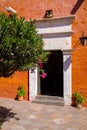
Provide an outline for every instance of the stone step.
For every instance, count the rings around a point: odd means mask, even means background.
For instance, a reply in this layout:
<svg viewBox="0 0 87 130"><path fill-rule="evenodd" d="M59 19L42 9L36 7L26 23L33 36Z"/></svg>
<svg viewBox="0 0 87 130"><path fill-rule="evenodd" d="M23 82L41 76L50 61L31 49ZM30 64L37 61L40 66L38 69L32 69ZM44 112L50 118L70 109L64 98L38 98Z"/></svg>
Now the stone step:
<svg viewBox="0 0 87 130"><path fill-rule="evenodd" d="M44 100L43 99L45 100L50 99L48 100L53 100L64 101L64 99L62 97L54 96L43 95L39 95L35 97L37 98L35 99L40 99Z"/></svg>
<svg viewBox="0 0 87 130"><path fill-rule="evenodd" d="M64 99L62 97L52 96L39 95L35 97L37 98L31 102L41 104L51 105L62 106L64 106Z"/></svg>

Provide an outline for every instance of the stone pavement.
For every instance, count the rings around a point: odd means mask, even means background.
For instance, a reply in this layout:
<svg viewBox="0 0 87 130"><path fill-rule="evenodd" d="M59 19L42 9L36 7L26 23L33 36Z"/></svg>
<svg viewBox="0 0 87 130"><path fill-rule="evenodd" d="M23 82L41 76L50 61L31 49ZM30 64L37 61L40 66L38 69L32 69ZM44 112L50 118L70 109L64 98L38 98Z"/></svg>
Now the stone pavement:
<svg viewBox="0 0 87 130"><path fill-rule="evenodd" d="M28 101L17 101L12 99L0 98L0 117L2 114L3 118L2 130L87 130L87 108L78 109L74 107L70 106L64 106L64 107L48 105L39 104L31 103Z"/></svg>

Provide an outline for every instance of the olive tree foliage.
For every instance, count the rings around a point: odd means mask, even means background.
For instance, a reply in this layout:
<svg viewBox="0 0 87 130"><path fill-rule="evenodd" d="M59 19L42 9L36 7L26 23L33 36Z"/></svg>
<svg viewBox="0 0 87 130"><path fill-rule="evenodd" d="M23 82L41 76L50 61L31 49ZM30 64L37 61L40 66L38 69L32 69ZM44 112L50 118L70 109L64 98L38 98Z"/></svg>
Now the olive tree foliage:
<svg viewBox="0 0 87 130"><path fill-rule="evenodd" d="M11 17L7 16L4 14L0 14L0 77L8 77L14 73L15 71L20 70L27 70L31 68L32 67L36 67L34 66L38 65L40 59L41 60L46 61L47 59L48 53L43 51L43 44L44 44L42 39L37 33L34 20L25 21L25 19L21 17L19 18L15 15L14 15Z"/></svg>

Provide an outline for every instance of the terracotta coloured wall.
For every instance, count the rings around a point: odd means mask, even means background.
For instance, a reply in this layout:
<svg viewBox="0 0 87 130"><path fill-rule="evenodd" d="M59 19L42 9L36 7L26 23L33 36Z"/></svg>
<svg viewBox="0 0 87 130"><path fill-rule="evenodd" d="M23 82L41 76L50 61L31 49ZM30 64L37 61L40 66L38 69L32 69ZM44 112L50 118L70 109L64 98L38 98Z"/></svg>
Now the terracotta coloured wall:
<svg viewBox="0 0 87 130"><path fill-rule="evenodd" d="M31 18L37 19L41 19L44 18L45 12L47 10L53 9L53 17L58 17L62 16L75 15L75 20L73 24L73 31L74 29L73 37L72 41L73 41L72 47L74 47L76 45L78 41L80 36L81 36L83 31L84 31L86 36L87 36L87 0L43 0L45 1L39 0L0 0L0 12L6 12L4 8L10 6L16 10L19 16L22 16L26 18L26 20L29 20ZM81 44L73 51L72 56L72 64L73 62L72 71L72 78L73 92L75 91L79 91L83 93L86 98L87 96L87 44L84 46L81 45ZM4 82L6 82L6 80L2 79L0 79L0 84ZM8 89L7 90L5 86L6 91L4 92L7 93L6 95L8 96ZM17 73L18 78L20 79L20 75L21 74ZM13 82L14 80L15 75L14 75L11 80ZM27 73L25 77L23 77L23 78L27 79ZM15 88L14 86L13 93L14 95ZM26 81L26 85L27 84L27 80L26 80L24 82ZM8 81L9 83L10 81L10 80ZM4 94L0 95L3 96L3 95ZM2 89L4 90L3 87ZM11 95L10 97L12 97Z"/></svg>
<svg viewBox="0 0 87 130"><path fill-rule="evenodd" d="M0 0L0 11L7 12L5 11L5 7L6 7L10 6L16 10L19 16L23 16L24 17L28 20L31 18L38 19L42 19L44 17L46 9L47 10L48 10L52 9L53 11L54 17L65 16L72 14L76 14L80 8L82 8L83 5L87 3L86 0L43 0L45 1L41 0ZM77 8L78 6L78 10Z"/></svg>
<svg viewBox="0 0 87 130"><path fill-rule="evenodd" d="M85 0L77 9L75 13L76 17L75 15L75 20L73 24L73 28L74 32L73 37L73 49L76 45L79 46L75 49L74 50L72 54L73 54L72 57L72 65L73 63L72 70L73 88L73 92L76 91L78 91L82 93L85 97L87 99L87 45L86 43L83 47L80 43L79 38L79 36L80 38L83 32L83 30L86 37L87 35L87 0ZM85 105L87 106L87 101L86 101ZM86 42L87 44L87 41Z"/></svg>
<svg viewBox="0 0 87 130"><path fill-rule="evenodd" d="M4 77L0 78L0 97L15 98L16 98L17 92L17 90L20 84L23 84L26 91L26 94L25 99L28 99L28 72L26 71L24 72L16 72L15 74L8 78L2 78Z"/></svg>

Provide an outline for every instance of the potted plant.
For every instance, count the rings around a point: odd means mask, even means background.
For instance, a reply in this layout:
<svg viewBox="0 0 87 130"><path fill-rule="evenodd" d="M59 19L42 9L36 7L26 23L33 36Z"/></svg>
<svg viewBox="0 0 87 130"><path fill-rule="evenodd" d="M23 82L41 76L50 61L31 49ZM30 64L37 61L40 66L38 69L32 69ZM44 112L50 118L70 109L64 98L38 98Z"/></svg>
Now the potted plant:
<svg viewBox="0 0 87 130"><path fill-rule="evenodd" d="M23 100L26 93L23 85L22 84L20 85L19 86L17 93L18 100L21 101Z"/></svg>
<svg viewBox="0 0 87 130"><path fill-rule="evenodd" d="M76 106L78 108L82 108L82 105L85 101L85 99L81 93L77 92L76 91L73 95L75 100Z"/></svg>

